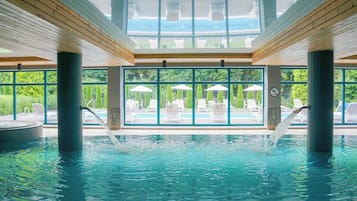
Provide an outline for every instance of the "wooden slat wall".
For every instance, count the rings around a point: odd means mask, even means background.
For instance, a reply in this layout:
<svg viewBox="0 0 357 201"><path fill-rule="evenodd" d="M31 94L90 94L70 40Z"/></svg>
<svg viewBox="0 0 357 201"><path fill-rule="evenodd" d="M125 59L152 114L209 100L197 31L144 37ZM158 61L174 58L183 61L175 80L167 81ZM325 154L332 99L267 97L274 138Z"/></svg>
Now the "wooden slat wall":
<svg viewBox="0 0 357 201"><path fill-rule="evenodd" d="M2 32L0 40L7 45L3 47L22 51L17 56L24 56L29 55L42 57L56 62L57 52L62 51L75 52L82 53L83 59L83 65L92 66L131 65L134 63L134 56L132 50L109 36L93 25L84 18L57 0L8 0L0 2L0 7L6 15L6 21L2 21L2 25L6 28L1 31Z"/></svg>
<svg viewBox="0 0 357 201"><path fill-rule="evenodd" d="M311 13L299 20L294 24L270 39L260 47L256 48L253 54L253 64L295 65L306 65L307 61L307 51L313 51L331 49L335 50L335 58L337 59L351 55L356 54L357 48L357 37L355 37L357 32L356 28L357 26L356 16L357 10L357 0L327 0Z"/></svg>

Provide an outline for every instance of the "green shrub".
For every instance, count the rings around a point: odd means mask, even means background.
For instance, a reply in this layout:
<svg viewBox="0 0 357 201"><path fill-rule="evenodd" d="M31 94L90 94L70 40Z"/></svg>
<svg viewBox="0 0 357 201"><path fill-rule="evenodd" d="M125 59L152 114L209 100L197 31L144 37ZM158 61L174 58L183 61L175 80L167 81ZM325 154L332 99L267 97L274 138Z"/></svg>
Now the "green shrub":
<svg viewBox="0 0 357 201"><path fill-rule="evenodd" d="M101 90L99 85L97 85L96 90L96 100L95 98L96 104L95 103L96 107L97 108L102 108L102 95Z"/></svg>
<svg viewBox="0 0 357 201"><path fill-rule="evenodd" d="M53 95L48 95L47 98L48 110L56 110L57 108L57 95L55 94Z"/></svg>
<svg viewBox="0 0 357 201"><path fill-rule="evenodd" d="M34 97L21 95L17 95L16 100L16 109L17 113L24 112L25 112L24 109L26 107L30 109L32 112L32 103L39 103L43 104L44 97Z"/></svg>
<svg viewBox="0 0 357 201"><path fill-rule="evenodd" d="M0 115L9 115L13 114L13 96L11 95L0 95Z"/></svg>
<svg viewBox="0 0 357 201"><path fill-rule="evenodd" d="M243 91L243 87L242 85L238 85L237 91L237 95L236 102L237 100L236 107L239 108L243 108L244 106L244 102Z"/></svg>

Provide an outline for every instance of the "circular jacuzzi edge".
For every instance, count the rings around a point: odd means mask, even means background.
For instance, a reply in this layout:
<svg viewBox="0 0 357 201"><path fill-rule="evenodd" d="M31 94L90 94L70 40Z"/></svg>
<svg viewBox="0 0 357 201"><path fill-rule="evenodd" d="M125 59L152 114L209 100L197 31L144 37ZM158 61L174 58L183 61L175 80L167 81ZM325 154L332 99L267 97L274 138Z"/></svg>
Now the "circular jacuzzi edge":
<svg viewBox="0 0 357 201"><path fill-rule="evenodd" d="M27 141L36 139L42 137L43 127L43 126L42 122L33 121L17 120L1 120L0 123L0 143L6 142Z"/></svg>

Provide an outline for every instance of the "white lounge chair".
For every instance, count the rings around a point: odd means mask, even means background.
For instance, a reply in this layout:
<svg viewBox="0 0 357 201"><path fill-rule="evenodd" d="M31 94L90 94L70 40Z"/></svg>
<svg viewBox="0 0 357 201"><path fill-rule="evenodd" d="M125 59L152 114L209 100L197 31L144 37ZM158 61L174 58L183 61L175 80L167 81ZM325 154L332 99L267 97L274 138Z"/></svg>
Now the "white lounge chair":
<svg viewBox="0 0 357 201"><path fill-rule="evenodd" d="M334 113L334 121L337 123L341 123L342 119L342 101L339 101L339 103ZM344 107L345 115L347 110L347 109L349 105L349 103L345 103Z"/></svg>
<svg viewBox="0 0 357 201"><path fill-rule="evenodd" d="M36 121L44 121L44 114L45 110L43 105L40 103L32 103L32 118ZM47 111L47 120L49 121L53 121L57 120L57 112L53 111Z"/></svg>
<svg viewBox="0 0 357 201"><path fill-rule="evenodd" d="M35 121L43 121L44 119L44 106L40 103L32 103L32 116Z"/></svg>
<svg viewBox="0 0 357 201"><path fill-rule="evenodd" d="M228 99L224 99L223 102L225 105L227 111L228 109ZM231 105L233 104L230 104L230 111L234 111L235 108Z"/></svg>
<svg viewBox="0 0 357 201"><path fill-rule="evenodd" d="M198 99L198 103L197 110L199 112L207 112L208 110L207 106L206 101L205 99Z"/></svg>
<svg viewBox="0 0 357 201"><path fill-rule="evenodd" d="M172 102L178 105L178 107L179 111L182 112L184 111L184 100L182 99L177 99Z"/></svg>
<svg viewBox="0 0 357 201"><path fill-rule="evenodd" d="M303 105L301 99L293 99L294 107L294 109L299 108L301 108Z"/></svg>
<svg viewBox="0 0 357 201"><path fill-rule="evenodd" d="M209 100L208 103L208 108L211 109L212 108L215 103L216 105L216 101L214 100Z"/></svg>
<svg viewBox="0 0 357 201"><path fill-rule="evenodd" d="M251 112L258 112L260 109L259 105L258 107L255 100L253 99L247 99L247 109Z"/></svg>
<svg viewBox="0 0 357 201"><path fill-rule="evenodd" d="M125 108L126 112L125 114L126 120L127 122L131 122L135 120L136 110L137 106L136 101L135 101L132 99L128 99L126 102Z"/></svg>
<svg viewBox="0 0 357 201"><path fill-rule="evenodd" d="M180 122L181 120L181 112L179 110L178 104L174 103L167 103L166 106L166 117L168 122Z"/></svg>
<svg viewBox="0 0 357 201"><path fill-rule="evenodd" d="M345 120L346 124L348 122L357 122L357 102L355 102L348 104L348 105L345 111Z"/></svg>
<svg viewBox="0 0 357 201"><path fill-rule="evenodd" d="M223 103L216 103L212 105L210 116L213 121L218 122L226 122L226 111L225 104Z"/></svg>
<svg viewBox="0 0 357 201"><path fill-rule="evenodd" d="M150 101L148 106L147 109L146 107L147 111L152 112L156 112L157 110L157 99L150 99Z"/></svg>

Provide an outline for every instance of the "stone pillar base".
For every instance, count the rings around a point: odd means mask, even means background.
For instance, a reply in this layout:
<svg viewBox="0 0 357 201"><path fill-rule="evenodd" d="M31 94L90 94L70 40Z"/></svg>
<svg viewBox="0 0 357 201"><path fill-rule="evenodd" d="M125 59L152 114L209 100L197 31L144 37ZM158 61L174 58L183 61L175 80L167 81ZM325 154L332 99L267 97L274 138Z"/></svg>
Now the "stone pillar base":
<svg viewBox="0 0 357 201"><path fill-rule="evenodd" d="M275 130L276 126L280 123L281 119L281 108L279 107L270 107L272 108L268 108L267 123L267 129L270 130Z"/></svg>
<svg viewBox="0 0 357 201"><path fill-rule="evenodd" d="M120 129L120 108L108 108L108 127L112 130L116 130Z"/></svg>

